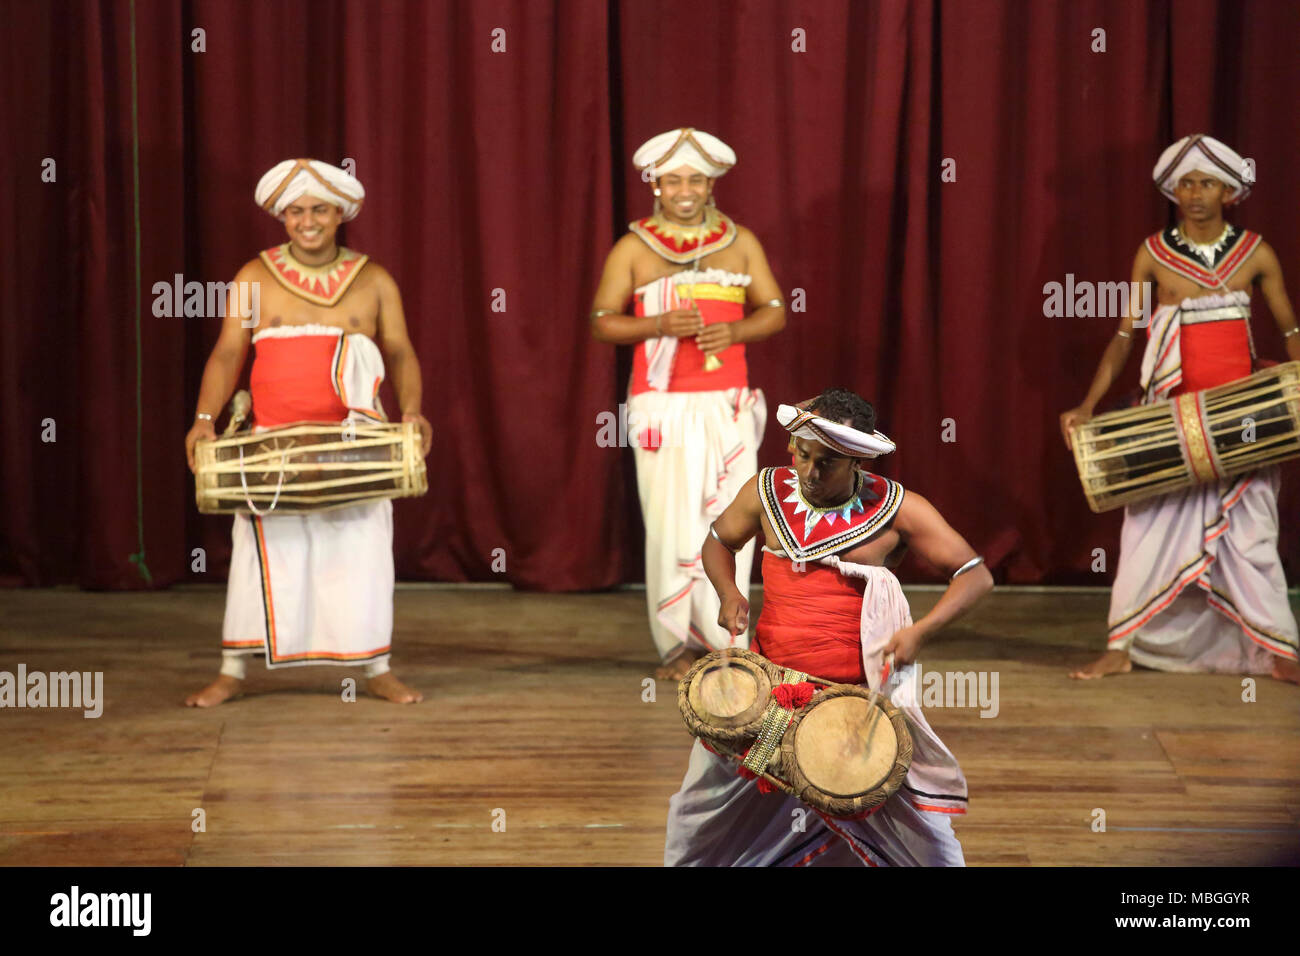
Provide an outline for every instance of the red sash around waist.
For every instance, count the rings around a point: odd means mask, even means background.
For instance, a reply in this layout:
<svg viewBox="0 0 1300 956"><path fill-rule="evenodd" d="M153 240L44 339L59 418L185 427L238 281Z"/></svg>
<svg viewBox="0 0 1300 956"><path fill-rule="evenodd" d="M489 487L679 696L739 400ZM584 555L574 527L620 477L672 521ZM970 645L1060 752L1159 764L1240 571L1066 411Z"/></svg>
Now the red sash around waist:
<svg viewBox="0 0 1300 956"><path fill-rule="evenodd" d="M716 355L724 365L715 371L704 371L705 356L692 338L679 338L668 387L668 391L712 391L747 387L747 368L744 344L734 344ZM736 322L744 317L744 303L705 298L697 291L695 301L705 326L721 322ZM635 346L630 391L631 395L651 390L647 378L647 362L643 343ZM635 315L645 315L643 302L638 296ZM736 287L742 297L744 288Z"/></svg>
<svg viewBox="0 0 1300 956"><path fill-rule="evenodd" d="M844 576L832 568L811 561L803 565L804 570L796 571L790 560L763 552L761 562L764 593L762 610L757 625L753 650L780 665L797 669L814 676L841 683L857 684L865 682L861 653L860 624L865 580Z"/></svg>
<svg viewBox="0 0 1300 956"><path fill-rule="evenodd" d="M255 344L255 357L250 376L253 413L257 426L270 427L304 421L342 421L350 414L335 388L331 377L340 339L339 335L303 335L284 338L264 337Z"/></svg>
<svg viewBox="0 0 1300 956"><path fill-rule="evenodd" d="M1249 376L1253 372L1249 331L1244 319L1180 325L1179 333L1179 347L1181 354L1182 382L1170 395L1199 391Z"/></svg>

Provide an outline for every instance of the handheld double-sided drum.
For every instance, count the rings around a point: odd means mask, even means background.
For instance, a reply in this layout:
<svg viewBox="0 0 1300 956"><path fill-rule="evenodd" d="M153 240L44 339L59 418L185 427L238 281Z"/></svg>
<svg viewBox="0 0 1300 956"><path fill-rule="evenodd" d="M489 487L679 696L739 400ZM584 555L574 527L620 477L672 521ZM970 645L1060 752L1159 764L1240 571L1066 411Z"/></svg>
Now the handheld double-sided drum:
<svg viewBox="0 0 1300 956"><path fill-rule="evenodd" d="M832 817L859 818L874 812L900 788L912 761L912 740L904 714L887 699L856 686L837 684L777 665L755 653L734 647L709 653L697 661L679 684L678 702L686 727L712 751L740 763L740 770Z"/></svg>

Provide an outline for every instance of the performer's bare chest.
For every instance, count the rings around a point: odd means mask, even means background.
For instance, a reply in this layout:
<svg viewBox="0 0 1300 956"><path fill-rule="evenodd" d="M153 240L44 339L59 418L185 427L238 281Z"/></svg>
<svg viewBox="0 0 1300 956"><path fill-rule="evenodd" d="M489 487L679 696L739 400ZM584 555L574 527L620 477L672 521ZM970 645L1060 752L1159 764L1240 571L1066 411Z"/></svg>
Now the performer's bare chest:
<svg viewBox="0 0 1300 956"><path fill-rule="evenodd" d="M660 278L691 269L692 263L680 265L668 261L647 248L635 260L633 266L634 287L639 288ZM734 245L703 257L699 262L699 270L716 269L739 274L746 274L748 266L746 256Z"/></svg>
<svg viewBox="0 0 1300 956"><path fill-rule="evenodd" d="M357 283L332 307L312 303L268 282L261 284L260 327L300 326L312 324L340 328L346 332L364 334L373 339L377 336L379 309L378 295L373 288Z"/></svg>
<svg viewBox="0 0 1300 956"><path fill-rule="evenodd" d="M1257 268L1254 263L1248 261L1241 269L1231 276L1223 289L1214 289L1205 287L1163 266L1156 264L1154 273L1157 285L1157 302L1161 305L1176 305L1187 299L1221 294L1233 291L1243 291L1250 292L1257 278Z"/></svg>

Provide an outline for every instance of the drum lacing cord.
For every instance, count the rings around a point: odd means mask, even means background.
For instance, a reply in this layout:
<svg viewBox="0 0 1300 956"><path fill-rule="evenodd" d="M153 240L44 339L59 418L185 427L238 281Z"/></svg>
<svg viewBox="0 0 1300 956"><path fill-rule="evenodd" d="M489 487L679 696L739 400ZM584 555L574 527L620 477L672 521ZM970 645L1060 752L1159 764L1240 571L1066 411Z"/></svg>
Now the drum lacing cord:
<svg viewBox="0 0 1300 956"><path fill-rule="evenodd" d="M243 489L246 503L252 513L260 516L269 513L274 510L278 502L284 481L288 450L282 454L279 480L277 484L276 492L271 503L265 511L261 511L252 503L246 480L244 468L244 452L241 444L239 450L240 472L241 485Z"/></svg>
<svg viewBox="0 0 1300 956"><path fill-rule="evenodd" d="M782 672L781 684L773 690L773 698L763 715L761 727L756 740L742 761L742 767L756 774L764 772L769 764L797 709L783 706L782 696L777 693L781 686L801 684L808 681L808 674L786 667Z"/></svg>

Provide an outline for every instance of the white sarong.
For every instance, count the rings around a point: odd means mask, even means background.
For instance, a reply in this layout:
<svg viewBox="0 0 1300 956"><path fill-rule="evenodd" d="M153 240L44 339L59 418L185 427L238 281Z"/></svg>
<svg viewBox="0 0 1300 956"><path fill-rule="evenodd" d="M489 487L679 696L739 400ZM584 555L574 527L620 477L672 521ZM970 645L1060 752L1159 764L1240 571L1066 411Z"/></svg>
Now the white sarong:
<svg viewBox="0 0 1300 956"><path fill-rule="evenodd" d="M1111 595L1108 648L1126 649L1135 664L1167 671L1237 673L1269 673L1275 655L1297 659L1297 625L1288 603L1285 579L1277 552L1279 474L1275 466L1212 485L1199 486L1126 507L1116 577Z"/></svg>
<svg viewBox="0 0 1300 956"><path fill-rule="evenodd" d="M757 451L766 422L766 404L761 390L735 388L724 391L674 392L648 391L628 397L628 417L657 432L662 443L656 451L633 444L639 495L645 530L646 592L651 631L662 662L671 661L688 646L705 652L732 643L728 634L716 624L721 604L704 573L700 550L712 524L757 470ZM736 554L737 583L747 598L755 546L752 541ZM747 634L735 638L734 646L748 647Z"/></svg>
<svg viewBox="0 0 1300 956"><path fill-rule="evenodd" d="M905 714L914 742L913 762L902 787L878 810L862 820L840 820L820 815L795 798L780 793L762 794L754 782L737 776L737 764L712 754L697 739L681 789L670 800L664 865L737 866L864 865L877 866L964 866L962 849L952 829L950 815L965 813L967 786L956 759L931 728L921 712L914 662L891 676L884 691ZM910 610L896 578L888 569L847 563L834 558L823 560L848 576L866 579L861 622L861 650L869 686L879 690L883 648L897 631L912 624Z"/></svg>
<svg viewBox="0 0 1300 956"><path fill-rule="evenodd" d="M267 668L321 664L353 666L386 662L391 650L394 578L392 547L392 502L383 499L327 512L300 514L235 515L232 533L232 550L222 642L225 655L265 653ZM339 335L330 376L341 402L349 408L348 421L382 421L383 412L376 399L384 374L383 356L369 336L316 325L269 328L254 337L290 338Z"/></svg>

